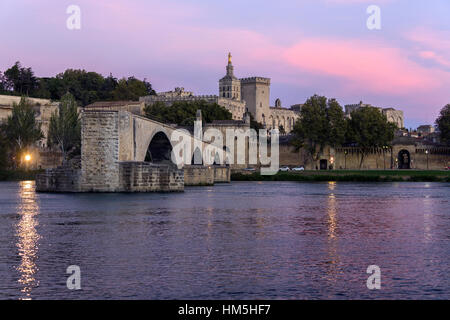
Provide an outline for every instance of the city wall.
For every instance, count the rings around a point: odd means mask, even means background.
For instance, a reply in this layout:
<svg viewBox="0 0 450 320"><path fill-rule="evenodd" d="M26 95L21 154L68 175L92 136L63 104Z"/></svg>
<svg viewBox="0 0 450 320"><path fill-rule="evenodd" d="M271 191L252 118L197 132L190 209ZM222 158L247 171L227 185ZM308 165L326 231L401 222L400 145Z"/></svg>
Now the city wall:
<svg viewBox="0 0 450 320"><path fill-rule="evenodd" d="M409 151L410 159L410 169L425 170L443 170L450 165L450 148L443 148L428 146L420 146L399 144L395 144L391 147L387 148L373 148L369 153L365 154L361 165L362 153L360 149L352 147L344 148L334 148L326 147L317 160L313 161L307 152L303 149L296 151L294 147L287 144L280 145L280 166L304 166L305 169L310 170L320 169L320 161L326 161L327 169L331 164L333 169L352 170L372 170L395 169L399 169L399 153L403 150Z"/></svg>

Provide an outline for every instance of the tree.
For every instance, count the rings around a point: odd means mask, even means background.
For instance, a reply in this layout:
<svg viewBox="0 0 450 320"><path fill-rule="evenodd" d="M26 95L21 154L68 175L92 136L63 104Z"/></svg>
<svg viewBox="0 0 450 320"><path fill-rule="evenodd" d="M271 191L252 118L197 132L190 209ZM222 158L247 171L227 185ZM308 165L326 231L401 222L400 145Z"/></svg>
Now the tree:
<svg viewBox="0 0 450 320"><path fill-rule="evenodd" d="M104 82L101 89L101 93L100 95L102 100L112 100L113 96L113 92L117 86L118 85L118 81L111 73L109 76L104 79Z"/></svg>
<svg viewBox="0 0 450 320"><path fill-rule="evenodd" d="M317 161L324 148L326 145L337 146L344 142L346 126L343 109L335 99L328 99L323 96L314 95L307 100L300 110L300 119L295 123L293 131L294 135L293 144L298 148L305 148L313 161Z"/></svg>
<svg viewBox="0 0 450 320"><path fill-rule="evenodd" d="M23 68L18 61L14 65L3 73L0 72L0 92L15 95L24 95L32 97L43 98L55 100L59 100L68 92L72 94L81 106L85 106L94 102L102 100L138 100L140 96L152 95L156 94L151 85L146 79L140 80L134 77L124 78L118 81L112 74L105 78L101 74L94 72L88 72L84 70L70 69L58 74L54 77L47 77L39 78L35 77L31 68Z"/></svg>
<svg viewBox="0 0 450 320"><path fill-rule="evenodd" d="M6 137L3 126L0 126L0 171L6 169L9 165L9 160L8 156L9 154L9 150Z"/></svg>
<svg viewBox="0 0 450 320"><path fill-rule="evenodd" d="M4 93L8 91L9 91L10 88L8 86L7 79L5 75L0 71L0 93Z"/></svg>
<svg viewBox="0 0 450 320"><path fill-rule="evenodd" d="M17 159L19 154L44 137L40 127L40 124L35 121L35 114L32 106L26 98L22 97L22 98L19 104L14 104L13 107L12 114L7 118L4 130L13 152Z"/></svg>
<svg viewBox="0 0 450 320"><path fill-rule="evenodd" d="M260 123L254 119L253 115L250 113L247 114L250 116L250 128L256 130L259 136L259 131L260 129L264 129L264 126Z"/></svg>
<svg viewBox="0 0 450 320"><path fill-rule="evenodd" d="M68 93L62 97L58 112L55 111L50 118L48 137L48 145L58 147L62 153L65 161L70 154L75 154L80 150L81 144L81 124L77 109L77 104L75 98L69 93Z"/></svg>
<svg viewBox="0 0 450 320"><path fill-rule="evenodd" d="M149 83L145 77L143 81L145 88L146 86L147 94L148 95L156 95L156 91L152 88L152 86L150 82Z"/></svg>
<svg viewBox="0 0 450 320"><path fill-rule="evenodd" d="M361 169L365 156L374 148L378 148L386 146L390 146L394 137L394 133L397 127L395 124L388 122L387 117L377 109L372 107L361 107L351 113L351 119L348 120L347 141L356 145L360 148L362 155L360 163L360 167Z"/></svg>
<svg viewBox="0 0 450 320"><path fill-rule="evenodd" d="M129 77L128 79L123 78L119 80L117 86L113 92L113 100L138 100L142 96L150 95L149 89L148 87L149 83L145 83L133 77ZM151 90L151 84L150 87Z"/></svg>
<svg viewBox="0 0 450 320"><path fill-rule="evenodd" d="M209 123L215 120L232 120L232 114L225 108L215 103L210 103L204 100L198 101L177 101L168 107L162 102L157 102L151 105L146 105L144 110L146 117L155 119L164 122L166 122L184 126L192 126L196 118L197 109L202 111L202 119L204 123Z"/></svg>
<svg viewBox="0 0 450 320"><path fill-rule="evenodd" d="M450 145L450 104L447 104L446 106L442 108L438 117L436 120L436 124L438 129L440 133L440 138L441 142L445 144Z"/></svg>
<svg viewBox="0 0 450 320"><path fill-rule="evenodd" d="M4 72L4 76L6 77L6 85L8 88L12 87L15 92L22 95L33 95L38 87L38 79L34 75L34 73L31 68L23 68L20 63L21 62L16 62L13 66Z"/></svg>

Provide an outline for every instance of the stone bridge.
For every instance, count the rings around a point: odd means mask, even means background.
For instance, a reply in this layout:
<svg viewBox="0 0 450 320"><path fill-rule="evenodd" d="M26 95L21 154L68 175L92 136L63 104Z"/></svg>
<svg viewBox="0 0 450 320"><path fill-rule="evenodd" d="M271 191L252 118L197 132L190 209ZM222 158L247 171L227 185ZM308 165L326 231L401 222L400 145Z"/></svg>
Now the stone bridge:
<svg viewBox="0 0 450 320"><path fill-rule="evenodd" d="M125 111L119 110L82 110L81 117L81 159L80 163L47 170L44 174L38 176L36 181L37 191L50 192L140 192L163 191L184 191L184 185L210 185L216 182L229 182L230 172L229 166L186 166L180 169L171 162L171 153L173 148L170 138L176 128L172 126Z"/></svg>

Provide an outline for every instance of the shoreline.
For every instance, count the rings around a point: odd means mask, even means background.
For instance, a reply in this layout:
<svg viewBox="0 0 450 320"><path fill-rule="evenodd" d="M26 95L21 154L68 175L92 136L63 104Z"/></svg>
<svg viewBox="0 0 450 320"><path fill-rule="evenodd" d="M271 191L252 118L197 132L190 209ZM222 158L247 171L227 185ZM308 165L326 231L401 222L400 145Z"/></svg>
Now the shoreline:
<svg viewBox="0 0 450 320"><path fill-rule="evenodd" d="M308 170L300 172L279 172L274 175L262 175L258 172L236 172L231 174L231 182L236 181L288 181L311 182L341 181L354 182L446 182L450 182L450 170L364 170L342 170L324 171ZM35 180L37 174L42 173L44 170L4 170L0 172L0 182L31 180Z"/></svg>
<svg viewBox="0 0 450 320"><path fill-rule="evenodd" d="M3 182L11 181L35 180L37 174L44 172L44 170L0 170L0 182L5 181Z"/></svg>
<svg viewBox="0 0 450 320"><path fill-rule="evenodd" d="M231 181L288 181L311 182L337 181L360 182L446 182L450 182L450 171L426 170L339 170L327 171L313 171L291 172L279 172L274 175L262 175L258 172L247 173L237 172L231 174Z"/></svg>

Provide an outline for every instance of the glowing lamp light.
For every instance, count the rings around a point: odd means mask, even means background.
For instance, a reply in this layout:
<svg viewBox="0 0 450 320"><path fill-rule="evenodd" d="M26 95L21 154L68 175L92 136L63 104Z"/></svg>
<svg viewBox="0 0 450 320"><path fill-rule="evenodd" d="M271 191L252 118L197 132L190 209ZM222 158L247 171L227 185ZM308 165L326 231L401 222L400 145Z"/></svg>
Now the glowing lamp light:
<svg viewBox="0 0 450 320"><path fill-rule="evenodd" d="M28 161L27 162L31 160L31 155L30 154L26 154L24 159L26 160L24 161Z"/></svg>
<svg viewBox="0 0 450 320"><path fill-rule="evenodd" d="M330 163L333 164L334 162L334 157L330 157Z"/></svg>

